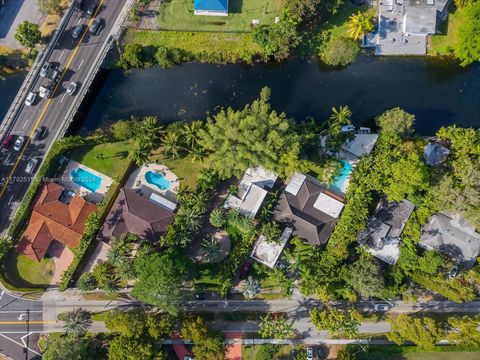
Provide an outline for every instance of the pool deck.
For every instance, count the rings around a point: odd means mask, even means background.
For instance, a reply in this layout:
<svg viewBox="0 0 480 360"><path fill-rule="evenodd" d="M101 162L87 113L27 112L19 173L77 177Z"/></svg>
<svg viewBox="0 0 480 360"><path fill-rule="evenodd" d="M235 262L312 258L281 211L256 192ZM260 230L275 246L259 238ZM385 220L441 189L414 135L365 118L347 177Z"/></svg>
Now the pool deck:
<svg viewBox="0 0 480 360"><path fill-rule="evenodd" d="M74 192L88 201L95 203L101 202L104 198L109 189L112 184L112 179L101 173L79 163L73 160L70 160L67 166L65 171L62 175L61 182L65 188ZM73 182L71 175L70 176L71 171L76 169L81 168L88 172L101 178L101 182L100 187L96 192L92 192L89 190Z"/></svg>
<svg viewBox="0 0 480 360"><path fill-rule="evenodd" d="M154 163L149 163L139 168L132 173L126 183L125 188L130 189L139 189L144 195L149 196L153 193L160 195L173 202L177 203L177 194L180 182L178 178L167 166ZM145 178L145 173L151 171L163 174L165 178L171 182L171 187L166 190L162 190L153 184L149 184Z"/></svg>

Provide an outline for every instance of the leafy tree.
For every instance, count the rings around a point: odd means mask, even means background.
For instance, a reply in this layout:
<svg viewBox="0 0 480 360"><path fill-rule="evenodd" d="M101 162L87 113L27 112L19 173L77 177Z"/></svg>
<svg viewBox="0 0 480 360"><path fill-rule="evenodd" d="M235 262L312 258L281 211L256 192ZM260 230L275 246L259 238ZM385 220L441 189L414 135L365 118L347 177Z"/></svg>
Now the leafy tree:
<svg viewBox="0 0 480 360"><path fill-rule="evenodd" d="M39 8L41 12L47 15L52 15L54 14L59 15L61 14L63 9L61 0L37 0L37 3Z"/></svg>
<svg viewBox="0 0 480 360"><path fill-rule="evenodd" d="M401 345L406 341L410 341L416 344L420 348L426 350L433 350L437 341L441 340L444 335L444 332L440 324L433 319L428 317L418 318L405 314L401 314L395 319L390 319L391 330L387 335L388 339L395 342L396 344Z"/></svg>
<svg viewBox="0 0 480 360"><path fill-rule="evenodd" d="M477 347L480 346L480 333L479 328L480 322L478 316L471 317L469 316L465 316L461 317L450 317L448 320L448 324L450 328L446 339L455 344L460 345L464 345Z"/></svg>
<svg viewBox="0 0 480 360"><path fill-rule="evenodd" d="M115 276L113 266L108 262L100 262L93 268L92 272L93 276L97 282L99 287L108 293L112 294L116 292L118 286L117 282L118 280Z"/></svg>
<svg viewBox="0 0 480 360"><path fill-rule="evenodd" d="M284 317L274 316L270 313L265 316L261 317L259 334L264 338L279 339L292 339L295 335L295 330L292 324L288 322L288 318Z"/></svg>
<svg viewBox="0 0 480 360"><path fill-rule="evenodd" d="M272 221L270 222L264 223L261 228L261 234L265 236L267 240L267 241L278 242L280 241L280 237L281 233L280 227L277 222Z"/></svg>
<svg viewBox="0 0 480 360"><path fill-rule="evenodd" d="M384 279L377 261L369 256L361 256L355 263L350 266L346 282L357 292L363 297L379 296L384 288Z"/></svg>
<svg viewBox="0 0 480 360"><path fill-rule="evenodd" d="M295 127L294 123L286 118L285 114L279 114L271 110L269 102L271 91L267 88L263 88L258 99L240 111L236 111L232 109L222 110L212 119L208 119L205 129L199 131L200 144L210 152L211 168L218 173L221 178L225 179L234 176L240 176L247 168L261 165L282 175L289 174L300 166L299 157L301 145L300 138L294 131Z"/></svg>
<svg viewBox="0 0 480 360"><path fill-rule="evenodd" d="M374 27L373 20L373 14L368 12L364 12L358 11L357 14L350 15L350 21L348 25L348 29L347 34L353 39L357 39L361 36L372 31Z"/></svg>
<svg viewBox="0 0 480 360"><path fill-rule="evenodd" d="M321 51L320 56L321 60L326 64L332 66L345 66L354 62L356 59L360 51L360 46L357 42L349 38L336 36L332 36Z"/></svg>
<svg viewBox="0 0 480 360"><path fill-rule="evenodd" d="M64 320L64 330L67 335L77 338L81 337L86 334L87 329L91 322L90 317L90 313L82 308L75 308L75 309L67 313Z"/></svg>
<svg viewBox="0 0 480 360"><path fill-rule="evenodd" d="M272 57L277 61L282 61L289 57L291 49L298 45L300 42L300 37L297 31L295 23L290 21L281 19L278 23L269 25L261 25L255 29L252 34L253 39L262 49L263 54L268 58Z"/></svg>
<svg viewBox="0 0 480 360"><path fill-rule="evenodd" d="M332 109L332 113L330 117L323 127L321 134L322 135L326 136L326 147L335 151L339 151L342 145L351 135L350 133L341 131L343 126L352 125L350 120L352 113L348 106L340 106L338 110L335 106Z"/></svg>
<svg viewBox="0 0 480 360"><path fill-rule="evenodd" d="M203 126L203 122L198 120L188 124L184 124L182 129L186 144L189 150L192 151L198 149L199 145L199 141L198 137L199 131Z"/></svg>
<svg viewBox="0 0 480 360"><path fill-rule="evenodd" d="M25 46L31 49L35 48L35 46L41 42L41 33L38 25L28 22L26 20L19 24L15 35L15 39L19 42L20 45Z"/></svg>
<svg viewBox="0 0 480 360"><path fill-rule="evenodd" d="M156 63L160 66L164 68L169 68L173 66L174 64L172 60L170 58L169 53L167 48L163 46L158 46L156 51L155 53L155 57Z"/></svg>
<svg viewBox="0 0 480 360"><path fill-rule="evenodd" d="M130 257L131 249L129 242L123 237L121 238L116 238L112 240L111 246L107 254L107 258L109 262L115 266L117 266L124 261Z"/></svg>
<svg viewBox="0 0 480 360"><path fill-rule="evenodd" d="M376 118L376 123L380 128L382 132L393 134L396 134L400 136L408 136L414 131L415 116L397 107L386 111L383 114Z"/></svg>
<svg viewBox="0 0 480 360"><path fill-rule="evenodd" d="M463 8L475 1L476 0L455 0L454 2L457 8Z"/></svg>
<svg viewBox="0 0 480 360"><path fill-rule="evenodd" d="M141 144L137 142L134 146L130 151L129 153L129 157L133 162L139 166L140 166L148 162L149 158L149 155L150 151L145 147Z"/></svg>
<svg viewBox="0 0 480 360"><path fill-rule="evenodd" d="M153 149L154 147L158 146L159 138L162 129L157 118L153 116L145 117L140 123L138 127L138 133L137 138L142 147L149 149Z"/></svg>
<svg viewBox="0 0 480 360"><path fill-rule="evenodd" d="M69 359L82 360L89 360L94 358L92 352L93 348L91 343L88 339L82 338L77 338L66 336L54 336L50 335L47 340L47 345L42 357L45 360L65 360Z"/></svg>
<svg viewBox="0 0 480 360"><path fill-rule="evenodd" d="M355 360L357 359L356 354L359 351L354 348L355 347L349 346L348 345L344 347L337 353L337 355L336 359L339 360Z"/></svg>
<svg viewBox="0 0 480 360"><path fill-rule="evenodd" d="M360 315L354 310L346 310L346 311L330 307L326 307L319 311L316 307L310 311L310 317L312 322L318 330L329 330L333 336L334 335L346 336L353 339L358 333L358 327L360 324Z"/></svg>
<svg viewBox="0 0 480 360"><path fill-rule="evenodd" d="M174 159L180 157L180 151L182 150L180 133L176 131L173 131L169 130L163 135L162 140L163 150L167 156L169 156Z"/></svg>
<svg viewBox="0 0 480 360"><path fill-rule="evenodd" d="M98 285L93 274L89 272L85 272L80 276L77 282L77 287L83 291L89 291L95 289Z"/></svg>
<svg viewBox="0 0 480 360"><path fill-rule="evenodd" d="M184 280L185 270L182 263L177 260L173 248L162 253L143 254L135 259L135 267L138 274L137 280L132 291L132 295L147 303L158 307L173 315L176 315L180 304L183 299L183 293L181 287Z"/></svg>
<svg viewBox="0 0 480 360"><path fill-rule="evenodd" d="M245 280L243 287L243 293L244 297L248 300L252 299L257 295L259 294L261 290L260 285L258 280L254 279L250 276Z"/></svg>
<svg viewBox="0 0 480 360"><path fill-rule="evenodd" d="M156 349L152 343L122 336L118 336L109 341L108 360L136 360L140 359L151 360L159 360L163 359L161 349Z"/></svg>
<svg viewBox="0 0 480 360"><path fill-rule="evenodd" d="M205 260L209 263L213 263L217 262L222 259L223 254L222 253L219 240L214 238L210 238L212 239L206 239L202 240L201 244L202 250L203 248L204 256Z"/></svg>
<svg viewBox="0 0 480 360"><path fill-rule="evenodd" d="M223 360L225 356L224 353L223 337L221 333L209 330L202 318L198 317L194 318L188 318L183 321L181 329L181 334L183 338L192 340L194 344L193 351L196 359L203 360Z"/></svg>
<svg viewBox="0 0 480 360"><path fill-rule="evenodd" d="M221 208L216 208L210 213L209 220L211 225L217 228L220 228L224 226L226 222L226 218L225 211Z"/></svg>
<svg viewBox="0 0 480 360"><path fill-rule="evenodd" d="M134 127L135 121L129 120L119 120L114 123L110 126L110 130L112 134L114 139L117 141L124 141L129 139L132 138L136 131Z"/></svg>
<svg viewBox="0 0 480 360"><path fill-rule="evenodd" d="M125 70L132 68L140 68L144 66L144 57L141 46L137 44L127 44L124 48L119 61L119 66Z"/></svg>
<svg viewBox="0 0 480 360"><path fill-rule="evenodd" d="M462 10L465 17L461 23L458 30L457 40L454 46L454 50L455 56L461 60L461 65L466 66L476 61L480 61L480 38L478 35L480 32L480 2L476 1L472 1Z"/></svg>

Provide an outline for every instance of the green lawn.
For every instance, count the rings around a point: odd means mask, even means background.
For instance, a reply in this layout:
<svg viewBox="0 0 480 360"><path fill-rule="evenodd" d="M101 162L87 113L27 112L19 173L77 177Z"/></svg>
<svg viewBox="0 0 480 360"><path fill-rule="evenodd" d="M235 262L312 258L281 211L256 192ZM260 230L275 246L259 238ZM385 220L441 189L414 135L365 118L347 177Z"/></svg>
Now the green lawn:
<svg viewBox="0 0 480 360"><path fill-rule="evenodd" d="M453 5L451 5L449 14L448 21L441 24L440 30L443 35L435 35L431 37L430 47L427 52L432 55L451 55L454 47L457 41L458 30L462 23L466 21L465 11L462 9L458 9Z"/></svg>
<svg viewBox="0 0 480 360"><path fill-rule="evenodd" d="M267 351L267 347L271 347L271 345L260 345L248 346L244 345L242 348L242 360L263 360L267 358L272 354ZM297 346L289 345L277 345L277 353L274 355L276 360L288 360L292 359L291 354L293 350L297 356L305 352L306 347L302 345L295 345ZM302 358L306 358L306 352Z"/></svg>
<svg viewBox="0 0 480 360"><path fill-rule="evenodd" d="M44 287L50 284L50 282L55 271L55 266L54 261L50 258L45 258L40 262L35 261L23 255L21 255L14 250L13 250L6 256L5 263L9 279L15 286L24 287Z"/></svg>
<svg viewBox="0 0 480 360"><path fill-rule="evenodd" d="M260 24L273 24L275 17L279 15L283 0L252 0L230 1L228 16L198 16L194 15L193 6L193 1L177 0L166 1L161 4L158 18L158 22L161 29L191 31L226 31L231 32L250 31L250 26L252 19L260 20Z"/></svg>
<svg viewBox="0 0 480 360"><path fill-rule="evenodd" d="M125 142L106 143L93 146L84 146L77 149L72 153L71 158L76 161L101 173L108 176L117 181L121 179L127 170L130 164L130 160L128 158L128 152L131 146L131 141L123 141Z"/></svg>

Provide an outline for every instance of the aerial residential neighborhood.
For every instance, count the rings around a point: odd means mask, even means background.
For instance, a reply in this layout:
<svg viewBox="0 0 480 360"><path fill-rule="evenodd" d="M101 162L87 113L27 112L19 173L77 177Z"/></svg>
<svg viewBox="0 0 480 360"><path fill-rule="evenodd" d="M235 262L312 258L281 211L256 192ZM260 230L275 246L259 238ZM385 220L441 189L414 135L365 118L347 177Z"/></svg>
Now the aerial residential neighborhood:
<svg viewBox="0 0 480 360"><path fill-rule="evenodd" d="M0 0L0 315L0 358L57 360L76 359L257 360L480 359L480 71L480 0L325 0Z"/></svg>

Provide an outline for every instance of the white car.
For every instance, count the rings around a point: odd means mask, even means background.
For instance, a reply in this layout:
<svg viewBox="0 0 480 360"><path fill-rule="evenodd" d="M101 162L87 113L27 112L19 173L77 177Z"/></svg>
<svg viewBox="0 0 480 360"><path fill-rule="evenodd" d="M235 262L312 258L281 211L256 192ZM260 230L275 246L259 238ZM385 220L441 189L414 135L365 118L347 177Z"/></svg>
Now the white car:
<svg viewBox="0 0 480 360"><path fill-rule="evenodd" d="M78 82L74 81L68 85L66 92L70 95L73 96L78 86Z"/></svg>
<svg viewBox="0 0 480 360"><path fill-rule="evenodd" d="M25 171L28 174L32 174L36 167L38 163L38 160L34 158L27 163L27 165Z"/></svg>
<svg viewBox="0 0 480 360"><path fill-rule="evenodd" d="M314 351L312 347L308 347L307 350L307 360L313 360L314 358Z"/></svg>
<svg viewBox="0 0 480 360"><path fill-rule="evenodd" d="M50 97L51 93L51 89L48 87L42 85L39 89L39 96L45 99L48 99Z"/></svg>
<svg viewBox="0 0 480 360"><path fill-rule="evenodd" d="M24 143L25 139L23 136L19 136L15 142L13 147L15 151L20 151Z"/></svg>
<svg viewBox="0 0 480 360"><path fill-rule="evenodd" d="M30 91L26 98L25 103L25 105L30 106L32 106L34 104L36 97L36 93L32 91Z"/></svg>

